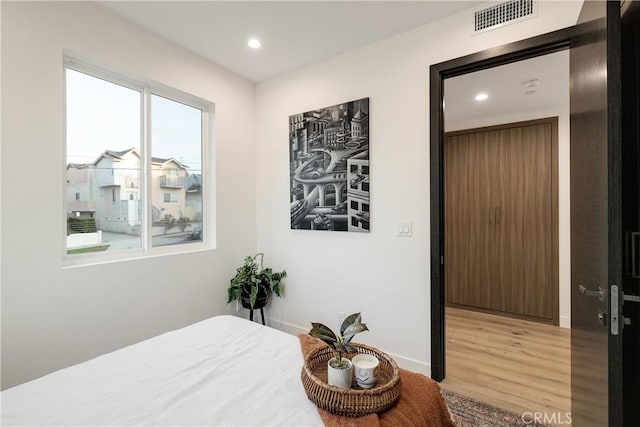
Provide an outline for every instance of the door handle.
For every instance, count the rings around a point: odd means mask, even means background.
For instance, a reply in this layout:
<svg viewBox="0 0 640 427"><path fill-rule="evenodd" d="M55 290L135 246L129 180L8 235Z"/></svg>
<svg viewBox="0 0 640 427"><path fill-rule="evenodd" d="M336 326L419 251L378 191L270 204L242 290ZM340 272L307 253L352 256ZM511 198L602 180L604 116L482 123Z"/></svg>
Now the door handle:
<svg viewBox="0 0 640 427"><path fill-rule="evenodd" d="M638 255L639 255L637 250L639 237L640 237L640 232L625 232L625 240L624 273L630 276L635 279L640 278L640 266L638 261Z"/></svg>
<svg viewBox="0 0 640 427"><path fill-rule="evenodd" d="M631 235L631 272L632 278L640 278L640 274L638 266L638 259L636 249L637 244L640 233L638 232L632 232Z"/></svg>
<svg viewBox="0 0 640 427"><path fill-rule="evenodd" d="M582 285L579 285L579 289L581 293L587 296L592 297L597 297L600 301L604 301L604 292L602 288L598 286L598 290L590 290L586 288Z"/></svg>
<svg viewBox="0 0 640 427"><path fill-rule="evenodd" d="M633 302L640 303L640 296L632 295L623 293L623 301Z"/></svg>
<svg viewBox="0 0 640 427"><path fill-rule="evenodd" d="M495 210L495 224L498 225L500 224L501 214L501 209L500 207L496 207Z"/></svg>
<svg viewBox="0 0 640 427"><path fill-rule="evenodd" d="M619 289L617 285L612 285L610 292L610 315L611 319L610 326L610 330L612 335L618 335L619 333Z"/></svg>

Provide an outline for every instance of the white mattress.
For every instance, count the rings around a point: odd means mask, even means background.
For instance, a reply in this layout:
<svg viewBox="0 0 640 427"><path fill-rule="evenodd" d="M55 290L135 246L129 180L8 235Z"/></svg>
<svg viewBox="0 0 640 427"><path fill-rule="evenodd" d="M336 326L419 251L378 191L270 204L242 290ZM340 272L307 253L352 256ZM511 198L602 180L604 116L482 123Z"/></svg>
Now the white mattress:
<svg viewBox="0 0 640 427"><path fill-rule="evenodd" d="M50 425L105 425L120 426L141 425L262 426L323 426L316 407L307 399L300 378L303 361L297 337L232 316L217 316L56 372L2 392L2 426L23 425L39 426Z"/></svg>

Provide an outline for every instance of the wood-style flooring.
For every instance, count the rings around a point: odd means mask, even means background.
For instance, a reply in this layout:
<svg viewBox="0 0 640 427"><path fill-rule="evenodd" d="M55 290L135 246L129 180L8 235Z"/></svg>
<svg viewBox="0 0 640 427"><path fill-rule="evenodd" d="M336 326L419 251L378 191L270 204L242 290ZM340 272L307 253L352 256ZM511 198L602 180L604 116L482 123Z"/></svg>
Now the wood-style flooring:
<svg viewBox="0 0 640 427"><path fill-rule="evenodd" d="M570 330L550 325L483 313L447 307L445 325L446 347L446 379L440 384L443 388L501 408L521 414L525 412L540 412L563 415L571 410L570 339Z"/></svg>

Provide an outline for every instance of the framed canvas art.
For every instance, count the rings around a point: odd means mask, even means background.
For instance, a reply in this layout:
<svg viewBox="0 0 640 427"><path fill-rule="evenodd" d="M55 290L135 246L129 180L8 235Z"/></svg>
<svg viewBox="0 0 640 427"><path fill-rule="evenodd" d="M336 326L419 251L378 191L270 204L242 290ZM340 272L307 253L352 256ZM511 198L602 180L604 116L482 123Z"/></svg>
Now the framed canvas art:
<svg viewBox="0 0 640 427"><path fill-rule="evenodd" d="M369 105L369 97L348 102L289 116L290 186L290 216L292 229L362 232L370 232Z"/></svg>

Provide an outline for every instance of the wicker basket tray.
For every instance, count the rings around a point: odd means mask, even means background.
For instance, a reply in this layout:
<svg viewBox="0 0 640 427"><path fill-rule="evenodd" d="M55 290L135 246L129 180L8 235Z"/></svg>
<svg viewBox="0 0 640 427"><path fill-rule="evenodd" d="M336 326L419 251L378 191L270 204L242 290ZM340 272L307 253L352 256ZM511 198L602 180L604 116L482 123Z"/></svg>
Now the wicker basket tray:
<svg viewBox="0 0 640 427"><path fill-rule="evenodd" d="M398 366L392 358L376 349L365 345L352 343L359 353L372 355L380 360L376 384L371 389L361 389L354 381L351 389L338 388L327 384L327 363L333 356L333 352L328 346L320 348L309 353L305 359L301 374L301 378L308 398L319 407L334 414L351 417L357 417L381 412L391 407L399 397L402 386ZM357 354L345 355L350 359Z"/></svg>

